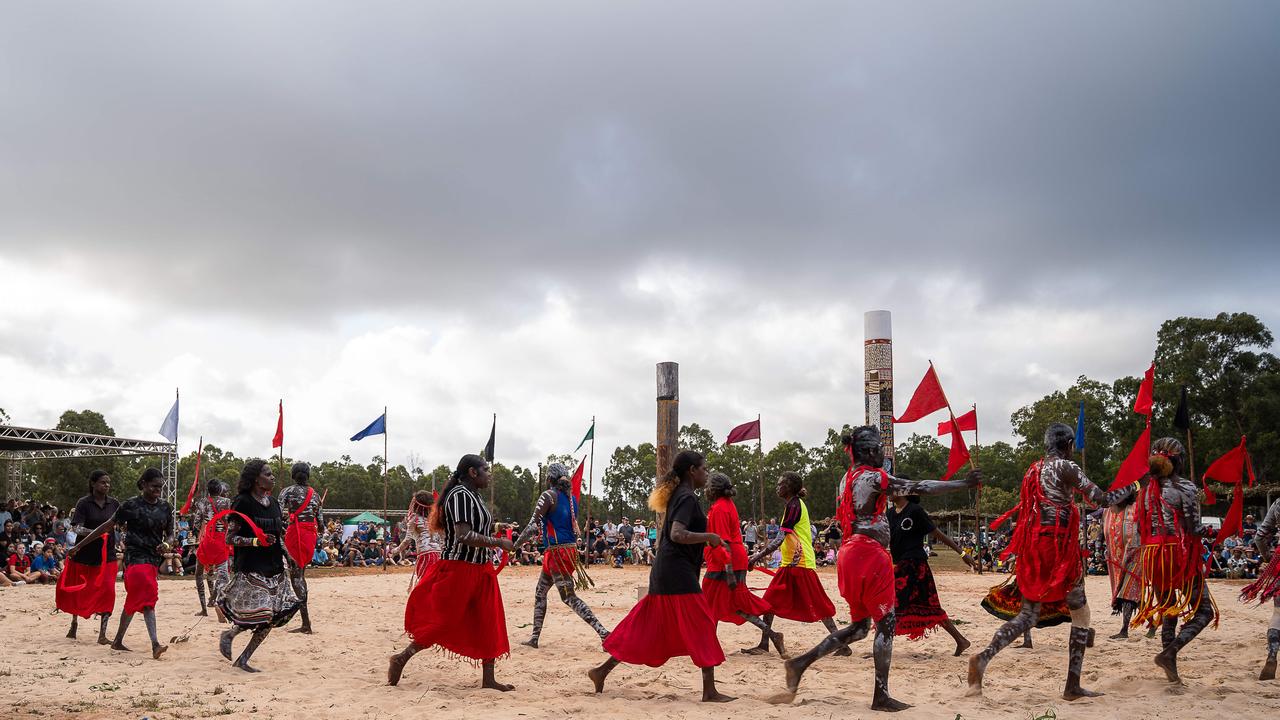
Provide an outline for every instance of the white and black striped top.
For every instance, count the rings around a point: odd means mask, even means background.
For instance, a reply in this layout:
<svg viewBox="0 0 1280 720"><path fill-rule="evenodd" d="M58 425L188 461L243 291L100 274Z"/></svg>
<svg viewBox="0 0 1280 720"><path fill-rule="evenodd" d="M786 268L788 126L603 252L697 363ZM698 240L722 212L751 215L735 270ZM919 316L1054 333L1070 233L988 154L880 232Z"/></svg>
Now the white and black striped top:
<svg viewBox="0 0 1280 720"><path fill-rule="evenodd" d="M491 552L489 548L471 546L458 543L454 528L455 523L461 522L466 523L476 532L482 535L489 535L492 524L492 517L482 499L475 493L460 483L451 488L439 501L443 503L444 523L444 547L441 557L447 560L456 560L478 564L491 563Z"/></svg>

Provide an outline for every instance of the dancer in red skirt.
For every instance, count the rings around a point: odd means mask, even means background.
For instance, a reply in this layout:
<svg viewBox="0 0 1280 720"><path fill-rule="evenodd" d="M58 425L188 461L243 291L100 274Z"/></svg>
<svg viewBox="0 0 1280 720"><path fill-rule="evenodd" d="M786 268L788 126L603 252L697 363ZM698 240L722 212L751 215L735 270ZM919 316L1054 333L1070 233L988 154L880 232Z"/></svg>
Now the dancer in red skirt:
<svg viewBox="0 0 1280 720"><path fill-rule="evenodd" d="M164 481L163 472L151 466L142 472L137 484L141 494L123 502L113 516L76 544L68 554L76 556L91 543L119 527L125 530L124 575L126 598L118 629L110 648L120 651L130 651L122 642L134 614L142 612L152 646L153 659L158 659L168 649L158 641L154 607L158 597L157 575L164 554L170 552L174 529L172 505L161 499Z"/></svg>
<svg viewBox="0 0 1280 720"><path fill-rule="evenodd" d="M397 685L407 662L419 651L436 645L448 653L481 662L482 666L482 687L509 692L513 686L496 682L494 671L495 660L510 654L501 595L491 555L491 548L499 548L510 554L515 547L510 539L492 536L492 517L479 492L492 482L490 469L483 456L464 455L436 503L430 521L431 528L444 534L444 546L441 560L430 567L411 593L406 605L404 627L413 640L408 647L389 659L388 685Z"/></svg>
<svg viewBox="0 0 1280 720"><path fill-rule="evenodd" d="M117 569L116 538L113 532L106 537L86 544L80 554L67 554L64 571L57 584L55 596L58 609L71 615L71 625L66 637L76 639L78 618L82 617L86 619L97 613L100 617L98 644L109 644L106 632L115 601L115 585ZM111 479L105 470L94 470L89 477L90 493L77 501L71 517L72 530L79 536L84 536L113 517L120 506L119 501L110 495Z"/></svg>
<svg viewBox="0 0 1280 720"><path fill-rule="evenodd" d="M415 493L411 500L406 517L406 533L400 544L389 553L395 555L402 554L413 543L415 551L415 569L411 576L408 591L410 592L425 575L428 569L440 559L442 538L441 534L429 528L429 521L434 503L433 493L421 489Z"/></svg>
<svg viewBox="0 0 1280 720"><path fill-rule="evenodd" d="M771 609L762 619L770 630L775 616L806 623L821 621L830 633L838 631L834 621L835 607L823 588L816 572L816 561L812 541L813 537L807 505L803 500L805 493L801 476L797 472L788 471L783 473L776 487L777 495L786 501L783 520L776 538L750 558L750 565L757 565L781 546L782 556L781 566L770 582L763 599ZM747 654L763 654L768 652L769 635L763 632L758 646L742 650ZM841 647L836 653L843 656L852 654L848 647Z"/></svg>
<svg viewBox="0 0 1280 720"><path fill-rule="evenodd" d="M750 592L746 583L748 556L742 539L740 518L732 497L737 493L728 475L717 472L711 475L708 485L707 496L712 502L707 518L708 531L721 537L725 544L720 548L708 547L703 551L707 569L702 582L702 590L714 617L719 621L740 625L747 622L760 629L774 645L781 656L786 656L783 634L771 629L760 616L768 613L770 608L767 603Z"/></svg>
<svg viewBox="0 0 1280 720"><path fill-rule="evenodd" d="M313 632L307 605L308 589L305 576L307 567L314 554L318 537L318 528L323 527L324 522L320 498L309 484L311 467L308 463L298 462L291 467L291 477L294 483L281 490L278 500L286 526L284 537L284 546L294 593L300 599L301 626L288 632L309 634Z"/></svg>
<svg viewBox="0 0 1280 720"><path fill-rule="evenodd" d="M706 485L708 476L703 455L686 449L676 455L671 470L666 473L649 496L649 508L665 514L657 552L651 568L648 592L604 641L604 648L611 658L588 672L597 694L602 692L608 675L620 662L660 667L673 657L688 656L702 670L704 702L727 702L734 699L717 691L713 669L724 661L724 655L716 636L716 622L699 587L698 578L701 567L703 546L721 547L722 537L707 531L707 521L694 492Z"/></svg>
<svg viewBox="0 0 1280 720"><path fill-rule="evenodd" d="M894 565L897 623L895 633L916 641L935 627L942 627L956 643L955 656L959 656L972 645L959 631L942 608L924 545L925 538L932 537L950 547L971 567L975 562L951 539L938 529L920 503L917 495L893 496L893 505L886 513L891 532L890 550Z"/></svg>
<svg viewBox="0 0 1280 720"><path fill-rule="evenodd" d="M1244 588L1240 594L1240 601L1265 603L1270 599L1273 603L1273 611L1267 635L1267 657L1260 675L1259 680L1275 680L1277 666L1277 655L1280 651L1280 552L1274 552L1272 545L1280 525L1280 499L1277 499L1269 508L1254 537L1254 543L1266 564L1256 580Z"/></svg>
<svg viewBox="0 0 1280 720"><path fill-rule="evenodd" d="M891 557L886 549L892 539L885 513L889 496L918 494L929 495L965 490L978 484L982 475L975 469L961 481L912 481L892 476L885 471L883 446L878 427L865 426L842 432L843 445L854 465L848 470L838 489L838 517L841 523L843 545L836 560L840 594L849 605L852 624L832 634L807 653L785 663L786 692L769 699L773 703L788 702L794 698L803 674L816 660L868 635L874 621L875 627L873 654L875 668L872 710L899 711L910 706L891 697L888 688L894 638L897 624L894 572Z"/></svg>
<svg viewBox="0 0 1280 720"><path fill-rule="evenodd" d="M205 496L196 500L191 507L191 529L197 539L196 553L195 579L201 610L194 615L208 616L208 604L212 603L219 622L225 624L226 618L218 604L217 579L230 571L227 565L230 555L225 535L226 529L226 519L211 522L215 515L230 508L231 500L226 496L227 486L220 480L215 478L208 481Z"/></svg>

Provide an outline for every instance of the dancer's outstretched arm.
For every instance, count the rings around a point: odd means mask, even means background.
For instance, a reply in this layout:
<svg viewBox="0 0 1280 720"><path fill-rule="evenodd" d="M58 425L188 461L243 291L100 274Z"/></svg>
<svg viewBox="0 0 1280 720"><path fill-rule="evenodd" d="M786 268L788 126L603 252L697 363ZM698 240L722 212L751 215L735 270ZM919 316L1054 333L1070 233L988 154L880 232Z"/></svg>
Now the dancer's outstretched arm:
<svg viewBox="0 0 1280 720"><path fill-rule="evenodd" d="M969 489L981 483L982 475L980 470L974 469L969 472L964 479L951 481L931 480L907 480L890 475L888 477L889 487L886 492L891 496L922 495L937 495Z"/></svg>
<svg viewBox="0 0 1280 720"><path fill-rule="evenodd" d="M539 496L529 520L518 537L514 542L514 547L520 547L536 533L541 531L547 514L555 509L558 499L556 490L548 489Z"/></svg>
<svg viewBox="0 0 1280 720"><path fill-rule="evenodd" d="M931 534L936 541L940 542L949 547L959 555L960 555L964 562L971 567L974 565L974 559L964 553L962 548L953 540L943 532L935 527Z"/></svg>

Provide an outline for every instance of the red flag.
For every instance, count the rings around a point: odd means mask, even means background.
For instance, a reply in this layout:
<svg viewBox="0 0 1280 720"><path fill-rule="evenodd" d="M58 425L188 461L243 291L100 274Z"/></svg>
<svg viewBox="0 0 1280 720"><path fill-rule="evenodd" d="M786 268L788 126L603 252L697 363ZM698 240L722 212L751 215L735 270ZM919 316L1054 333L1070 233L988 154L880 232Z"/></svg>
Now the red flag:
<svg viewBox="0 0 1280 720"><path fill-rule="evenodd" d="M1154 361L1146 372L1137 394L1133 412L1150 416L1152 412L1153 402L1154 370Z"/></svg>
<svg viewBox="0 0 1280 720"><path fill-rule="evenodd" d="M941 479L945 481L949 479L966 463L970 461L970 455L960 430L958 427L961 423L958 417L951 428L951 445L946 473Z"/></svg>
<svg viewBox="0 0 1280 720"><path fill-rule="evenodd" d="M976 408L953 419L960 431L977 431L977 425ZM937 435L940 436L951 434L952 421L948 420L938 424Z"/></svg>
<svg viewBox="0 0 1280 720"><path fill-rule="evenodd" d="M1148 416L1147 425L1121 466L1114 481L1108 489L1113 491L1133 483L1142 478L1149 470L1150 442L1150 416Z"/></svg>
<svg viewBox="0 0 1280 720"><path fill-rule="evenodd" d="M1234 535L1238 535L1242 530L1243 492L1242 483L1236 482L1234 490L1232 504L1214 541L1220 542Z"/></svg>
<svg viewBox="0 0 1280 720"><path fill-rule="evenodd" d="M188 514L191 505L199 483L200 466L201 462L203 444L201 435L199 442L196 467L195 468L193 483L191 487L186 501L178 513L181 515Z"/></svg>
<svg viewBox="0 0 1280 720"><path fill-rule="evenodd" d="M907 408L902 415L893 421L897 423L908 423L913 422L938 410L947 407L947 400L931 362L929 368L912 396Z"/></svg>
<svg viewBox="0 0 1280 720"><path fill-rule="evenodd" d="M1250 487L1256 480L1246 445L1246 438L1242 436L1240 444L1213 462L1203 474L1201 479L1213 479L1222 483L1235 485L1232 503L1217 536L1218 542L1242 532L1243 498L1243 477L1248 475Z"/></svg>
<svg viewBox="0 0 1280 720"><path fill-rule="evenodd" d="M726 444L733 444L752 439L760 439L760 420L758 419L740 425L732 429L727 437Z"/></svg>
<svg viewBox="0 0 1280 720"><path fill-rule="evenodd" d="M584 468L586 459L585 455L583 459L578 465L571 479L571 489L572 495L575 501L580 501L581 488L584 475Z"/></svg>
<svg viewBox="0 0 1280 720"><path fill-rule="evenodd" d="M279 411L278 422L276 432L272 442L272 447L277 448L282 447L284 438L283 423L283 410L282 399L279 405Z"/></svg>

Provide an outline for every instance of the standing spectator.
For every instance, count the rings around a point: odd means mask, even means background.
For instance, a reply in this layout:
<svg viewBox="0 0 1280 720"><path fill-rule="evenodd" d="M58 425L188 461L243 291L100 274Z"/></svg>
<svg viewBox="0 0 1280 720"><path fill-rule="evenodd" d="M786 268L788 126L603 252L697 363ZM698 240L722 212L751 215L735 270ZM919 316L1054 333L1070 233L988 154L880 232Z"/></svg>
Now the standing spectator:
<svg viewBox="0 0 1280 720"><path fill-rule="evenodd" d="M772 544L777 537L779 532L779 527L776 518L770 518L766 526L766 538L769 544Z"/></svg>
<svg viewBox="0 0 1280 720"><path fill-rule="evenodd" d="M744 545L747 551L748 555L752 554L757 541L757 528L756 523L752 520L744 521L743 528L743 539Z"/></svg>
<svg viewBox="0 0 1280 720"><path fill-rule="evenodd" d="M613 549L619 541L618 525L607 519L603 529L607 550L611 556Z"/></svg>
<svg viewBox="0 0 1280 720"><path fill-rule="evenodd" d="M627 546L630 546L633 540L634 530L629 521L625 516L623 516L619 527L619 531L621 538L621 542Z"/></svg>

